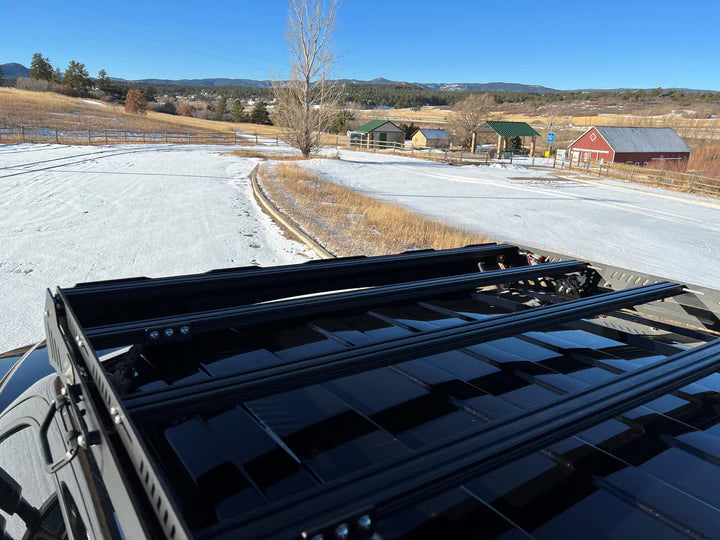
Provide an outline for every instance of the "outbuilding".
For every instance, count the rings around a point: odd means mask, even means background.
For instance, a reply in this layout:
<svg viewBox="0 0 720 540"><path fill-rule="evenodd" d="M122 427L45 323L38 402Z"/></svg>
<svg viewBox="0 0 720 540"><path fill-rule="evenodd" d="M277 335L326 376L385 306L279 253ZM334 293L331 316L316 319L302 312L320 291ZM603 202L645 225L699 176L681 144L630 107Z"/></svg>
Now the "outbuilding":
<svg viewBox="0 0 720 540"><path fill-rule="evenodd" d="M433 129L419 128L412 137L413 148L449 148L450 144L450 135L446 130L440 129Z"/></svg>
<svg viewBox="0 0 720 540"><path fill-rule="evenodd" d="M399 144L404 146L405 134L404 130L388 120L373 120L348 133L348 142L350 146L373 148L389 148Z"/></svg>
<svg viewBox="0 0 720 540"><path fill-rule="evenodd" d="M570 157L574 160L583 161L600 161L618 163L625 163L646 166L653 161L687 161L692 150L672 128L595 126L589 129L569 146Z"/></svg>

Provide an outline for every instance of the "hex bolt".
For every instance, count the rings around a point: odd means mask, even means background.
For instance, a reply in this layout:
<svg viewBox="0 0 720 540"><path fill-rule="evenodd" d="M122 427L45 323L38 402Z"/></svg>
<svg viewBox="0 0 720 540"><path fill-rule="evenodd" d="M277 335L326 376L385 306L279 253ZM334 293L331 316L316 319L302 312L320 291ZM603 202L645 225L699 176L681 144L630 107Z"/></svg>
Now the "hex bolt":
<svg viewBox="0 0 720 540"><path fill-rule="evenodd" d="M118 425L122 423L122 418L120 414L116 414L113 418L114 423Z"/></svg>
<svg viewBox="0 0 720 540"><path fill-rule="evenodd" d="M110 413L112 416L116 416L118 413L118 409L115 407L111 407L110 412Z"/></svg>
<svg viewBox="0 0 720 540"><path fill-rule="evenodd" d="M361 529L365 530L369 530L370 529L372 525L372 521L369 515L362 515L358 520L358 525Z"/></svg>
<svg viewBox="0 0 720 540"><path fill-rule="evenodd" d="M348 538L349 534L349 529L347 524L345 523L341 523L335 530L335 535L338 540L344 540Z"/></svg>
<svg viewBox="0 0 720 540"><path fill-rule="evenodd" d="M174 332L175 331L171 328L168 328L164 330L164 335L169 338L173 336Z"/></svg>
<svg viewBox="0 0 720 540"><path fill-rule="evenodd" d="M188 335L190 331L190 330L188 326L182 326L180 329L180 333L184 335Z"/></svg>
<svg viewBox="0 0 720 540"><path fill-rule="evenodd" d="M149 337L154 340L158 339L160 335L158 331L156 330L154 330L148 333Z"/></svg>
<svg viewBox="0 0 720 540"><path fill-rule="evenodd" d="M80 435L79 437L78 435L78 445L82 447L86 447L86 438L84 435Z"/></svg>
<svg viewBox="0 0 720 540"><path fill-rule="evenodd" d="M49 318L50 314L49 310L45 310L46 311L44 313L47 318L48 316Z"/></svg>

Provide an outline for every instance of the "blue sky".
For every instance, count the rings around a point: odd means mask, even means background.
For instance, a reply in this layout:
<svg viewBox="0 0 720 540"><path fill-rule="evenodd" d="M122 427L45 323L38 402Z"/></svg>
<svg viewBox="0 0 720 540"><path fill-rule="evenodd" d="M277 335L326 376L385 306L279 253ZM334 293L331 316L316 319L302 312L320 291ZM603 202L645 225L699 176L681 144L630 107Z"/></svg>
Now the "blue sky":
<svg viewBox="0 0 720 540"><path fill-rule="evenodd" d="M380 76L395 80L430 82L515 82L560 88L679 87L720 90L720 38L718 29L720 3L711 0L678 2L640 0L580 2L509 1L345 0L340 11L335 47L344 53L336 68L341 78L371 79ZM0 63L17 61L27 66L33 53L39 51L64 69L71 58L85 63L92 75L104 67L110 75L129 79L221 77L263 79L288 73L284 35L287 13L287 0L190 2L167 2L124 0L117 2L38 0L0 0Z"/></svg>

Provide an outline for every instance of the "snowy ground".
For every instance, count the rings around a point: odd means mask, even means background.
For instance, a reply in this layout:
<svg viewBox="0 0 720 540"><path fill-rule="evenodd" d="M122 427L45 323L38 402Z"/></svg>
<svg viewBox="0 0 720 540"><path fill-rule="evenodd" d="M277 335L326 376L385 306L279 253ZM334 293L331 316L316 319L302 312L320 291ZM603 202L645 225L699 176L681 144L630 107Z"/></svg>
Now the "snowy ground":
<svg viewBox="0 0 720 540"><path fill-rule="evenodd" d="M379 198L399 203L428 216L502 240L546 249L694 284L720 289L720 203L657 190L635 189L633 185L582 177L571 180L556 178L552 170L529 169L517 164L528 162L528 158L518 160L513 165L467 166L460 167L389 155L342 151L340 160L313 160L302 164L329 179Z"/></svg>
<svg viewBox="0 0 720 540"><path fill-rule="evenodd" d="M259 160L218 155L233 148L200 146L134 146L77 147L53 145L0 145L0 352L43 339L42 318L45 289L82 282L136 276L164 276L207 271L216 268L257 264L264 266L302 262L314 256L296 242L288 240L254 202L247 175Z"/></svg>

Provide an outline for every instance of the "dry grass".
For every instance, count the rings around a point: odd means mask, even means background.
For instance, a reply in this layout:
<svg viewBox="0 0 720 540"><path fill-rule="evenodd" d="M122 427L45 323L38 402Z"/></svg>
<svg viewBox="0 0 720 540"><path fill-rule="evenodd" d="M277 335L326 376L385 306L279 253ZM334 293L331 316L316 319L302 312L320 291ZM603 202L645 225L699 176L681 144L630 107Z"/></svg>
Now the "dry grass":
<svg viewBox="0 0 720 540"><path fill-rule="evenodd" d="M224 155L228 155L240 157L258 158L266 160L279 161L304 161L308 159L338 159L334 156L320 155L311 155L310 157L306 158L301 155L283 154L272 152L266 152L242 149L226 152Z"/></svg>
<svg viewBox="0 0 720 540"><path fill-rule="evenodd" d="M284 163L261 168L258 179L264 191L282 211L330 251L339 256L392 254L407 250L425 248L444 249L491 241L486 237L446 225L412 212L396 204L381 201L325 180L295 164Z"/></svg>

